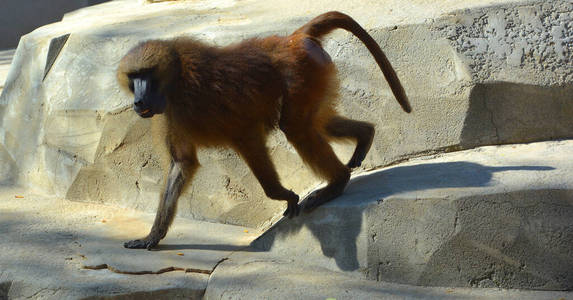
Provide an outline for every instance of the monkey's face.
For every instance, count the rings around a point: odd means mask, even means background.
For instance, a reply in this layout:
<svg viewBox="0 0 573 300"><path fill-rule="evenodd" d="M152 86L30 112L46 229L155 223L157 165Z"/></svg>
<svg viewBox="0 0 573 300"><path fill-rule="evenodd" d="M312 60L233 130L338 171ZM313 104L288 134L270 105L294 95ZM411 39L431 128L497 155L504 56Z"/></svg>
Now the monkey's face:
<svg viewBox="0 0 573 300"><path fill-rule="evenodd" d="M164 112L166 107L166 99L160 88L159 81L154 78L152 72L142 72L140 73L132 74L128 75L129 79L129 87L134 96L134 111L140 116L144 118L149 118L156 114L160 114Z"/></svg>
<svg viewBox="0 0 573 300"><path fill-rule="evenodd" d="M118 82L121 88L130 90L134 97L134 109L137 114L144 118L149 118L156 114L160 114L164 112L167 105L168 91L172 90L172 84L179 74L178 69L178 57L176 53L169 42L158 40L151 40L139 44L130 50L121 60L117 70L117 76Z"/></svg>

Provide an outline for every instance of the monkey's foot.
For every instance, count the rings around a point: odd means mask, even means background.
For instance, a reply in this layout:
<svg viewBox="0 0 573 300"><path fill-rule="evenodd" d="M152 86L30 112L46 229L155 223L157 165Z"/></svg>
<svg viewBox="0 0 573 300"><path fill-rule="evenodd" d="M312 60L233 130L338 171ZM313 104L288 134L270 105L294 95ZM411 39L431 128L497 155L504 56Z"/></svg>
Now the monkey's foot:
<svg viewBox="0 0 573 300"><path fill-rule="evenodd" d="M365 153L362 155L353 155L352 157L347 164L347 167L352 169L353 168L359 167L364 159L365 159L366 154Z"/></svg>
<svg viewBox="0 0 573 300"><path fill-rule="evenodd" d="M124 247L126 248L135 249L146 249L150 250L158 244L159 240L154 239L147 237L149 238L140 239L129 241L124 243Z"/></svg>
<svg viewBox="0 0 573 300"><path fill-rule="evenodd" d="M299 215L300 211L300 206L298 205L298 201L288 201L287 208L283 214L283 216L287 217L290 219L292 219L294 217Z"/></svg>
<svg viewBox="0 0 573 300"><path fill-rule="evenodd" d="M338 185L330 185L324 188L310 194L302 203L302 209L306 212L310 212L319 206L332 200L342 194L344 190L345 184L340 184Z"/></svg>
<svg viewBox="0 0 573 300"><path fill-rule="evenodd" d="M367 154L369 149L370 149L371 140L370 138L370 143L366 146L360 145L362 146L357 147L351 158L347 164L347 167L351 169L354 168L358 167L361 165Z"/></svg>

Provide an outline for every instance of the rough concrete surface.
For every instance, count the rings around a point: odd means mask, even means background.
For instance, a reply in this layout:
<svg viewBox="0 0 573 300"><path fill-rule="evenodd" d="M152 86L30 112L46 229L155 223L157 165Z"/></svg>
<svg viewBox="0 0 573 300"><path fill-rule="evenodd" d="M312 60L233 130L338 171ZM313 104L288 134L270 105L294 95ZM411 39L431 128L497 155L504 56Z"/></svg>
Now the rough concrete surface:
<svg viewBox="0 0 573 300"><path fill-rule="evenodd" d="M411 299L571 299L572 292L524 291L516 290L421 287L361 279L326 268L311 256L290 257L246 247L260 232L231 225L213 224L177 218L172 229L157 251L123 249L122 241L144 235L152 222L152 215L102 205L74 202L31 194L23 188L3 187L0 192L0 299L236 299ZM158 271L168 267L188 269L168 271L160 274L131 275L125 272ZM96 270L83 268L104 263L112 268ZM300 240L292 247L305 247L304 241ZM210 274L197 273L201 270L214 271Z"/></svg>
<svg viewBox="0 0 573 300"><path fill-rule="evenodd" d="M346 1L309 1L295 5L287 1L272 0L222 1L182 1L147 4L143 1L115 1L69 13L61 22L37 29L21 39L0 100L0 157L4 162L0 179L24 185L38 192L86 202L111 204L153 212L162 187L162 151L151 140L152 121L140 119L131 110L131 99L119 90L114 76L119 59L140 40L187 35L215 45L226 45L248 37L288 33L320 13L333 9L348 13L367 29L380 44L395 67L411 100L414 112L410 115L401 112L368 51L353 37L340 30L325 38L324 45L338 67L341 75L340 110L346 116L375 123L377 132L372 149L364 162L364 168L376 167L421 154L495 144L527 142L573 137L573 63L571 59L573 43L571 21L573 5L570 1L432 1L420 0L398 1L361 1L359 5ZM255 178L235 153L220 148L200 152L199 158L203 166L180 202L179 215L260 228L268 227L284 209L284 203L267 199ZM302 194L319 183L281 134L277 133L267 142L284 185ZM50 41L67 34L71 35L56 56L48 57ZM349 159L352 149L351 145L334 145L343 160ZM44 79L47 61L54 62Z"/></svg>
<svg viewBox="0 0 573 300"><path fill-rule="evenodd" d="M218 266L209 281L204 299L348 299L504 299L527 300L564 300L573 298L573 292L543 291L532 291L484 288L478 289L447 287L423 287L358 279L339 272L335 272L314 265L312 259L303 257L292 258L275 256L263 253L254 253L238 252L232 254L229 259Z"/></svg>
<svg viewBox="0 0 573 300"><path fill-rule="evenodd" d="M23 298L44 299L78 299L86 297L117 297L121 299L190 299L199 299L203 294L210 275L201 272L211 272L219 262L232 252L246 247L259 233L255 230L229 225L206 223L178 218L158 251L123 249L123 241L146 236L153 220L153 215L101 205L80 203L30 194L23 188L5 187L0 190L0 299L19 299ZM127 275L110 271L124 272L159 271L168 267L183 268L159 274ZM87 266L95 267L106 263L109 269L92 270L83 268Z"/></svg>
<svg viewBox="0 0 573 300"><path fill-rule="evenodd" d="M254 248L274 252L279 257L299 258L333 270L341 270L359 278L429 286L490 287L552 290L573 290L573 159L573 140L518 145L490 146L418 159L354 177L342 196L306 215L292 220L282 220L253 243Z"/></svg>

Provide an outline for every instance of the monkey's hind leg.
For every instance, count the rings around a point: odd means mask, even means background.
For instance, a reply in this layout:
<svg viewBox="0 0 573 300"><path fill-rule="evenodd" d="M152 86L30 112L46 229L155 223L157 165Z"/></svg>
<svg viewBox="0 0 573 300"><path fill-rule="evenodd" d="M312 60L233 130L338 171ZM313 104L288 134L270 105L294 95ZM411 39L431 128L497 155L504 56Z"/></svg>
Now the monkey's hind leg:
<svg viewBox="0 0 573 300"><path fill-rule="evenodd" d="M371 147L375 131L374 126L370 123L348 119L340 116L335 116L329 120L326 126L326 130L328 134L336 138L349 138L356 141L356 148L351 158L347 164L347 167L352 168L360 166L366 155Z"/></svg>
<svg viewBox="0 0 573 300"><path fill-rule="evenodd" d="M312 169L316 173L321 177L327 179L328 183L327 186L313 193L306 198L303 205L304 210L309 211L337 197L342 194L350 177L350 168L341 163L323 135L311 126L302 126L294 125L297 127L282 126L281 128L302 158Z"/></svg>
<svg viewBox="0 0 573 300"><path fill-rule="evenodd" d="M164 238L174 218L177 206L178 199L186 181L190 179L199 165L195 157L194 160L188 161L180 161L172 160L165 190L160 201L158 209L154 223L150 232L145 238L129 241L123 244L125 248L140 249L145 248L149 250L156 246L160 240ZM190 173L188 174L184 174L184 170Z"/></svg>

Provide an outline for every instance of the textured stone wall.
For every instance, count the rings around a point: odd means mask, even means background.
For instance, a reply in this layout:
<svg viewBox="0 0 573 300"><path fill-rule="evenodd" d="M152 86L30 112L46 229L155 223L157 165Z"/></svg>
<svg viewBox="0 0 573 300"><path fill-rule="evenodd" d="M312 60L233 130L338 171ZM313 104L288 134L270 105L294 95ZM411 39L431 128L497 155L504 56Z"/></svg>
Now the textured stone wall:
<svg viewBox="0 0 573 300"><path fill-rule="evenodd" d="M396 69L411 100L413 111L410 115L401 111L370 54L355 37L339 30L325 38L324 45L338 67L341 81L339 109L343 115L375 123L377 131L372 149L365 160L363 168L374 168L421 154L496 144L528 142L573 137L573 76L571 20L573 4L567 1L506 1L502 4L459 11L442 11L443 15L424 16L421 9L410 11L415 18L396 21L394 15L407 15L405 11L389 12L383 4L373 1L357 6L335 1L330 6L348 13L361 23L379 43ZM131 98L120 91L115 81L115 69L122 56L140 40L186 35L217 45L226 45L248 37L289 33L323 10L322 6L311 4L274 13L285 4L279 1L252 1L248 4L232 1L188 1L146 4L139 1L115 1L68 14L62 22L41 28L22 38L0 99L0 156L3 162L1 179L29 186L40 192L66 197L72 200L107 203L153 211L161 191L165 161L164 149L151 140L152 121L141 119L131 111ZM283 211L285 204L267 199L255 178L234 152L222 148L200 151L201 170L180 201L179 215L251 226L264 226ZM320 183L305 166L281 133L277 131L268 144L284 185L302 194ZM333 145L341 158L346 161L352 152L352 145ZM69 34L62 47L50 47L51 40ZM386 16L399 25L388 25Z"/></svg>

